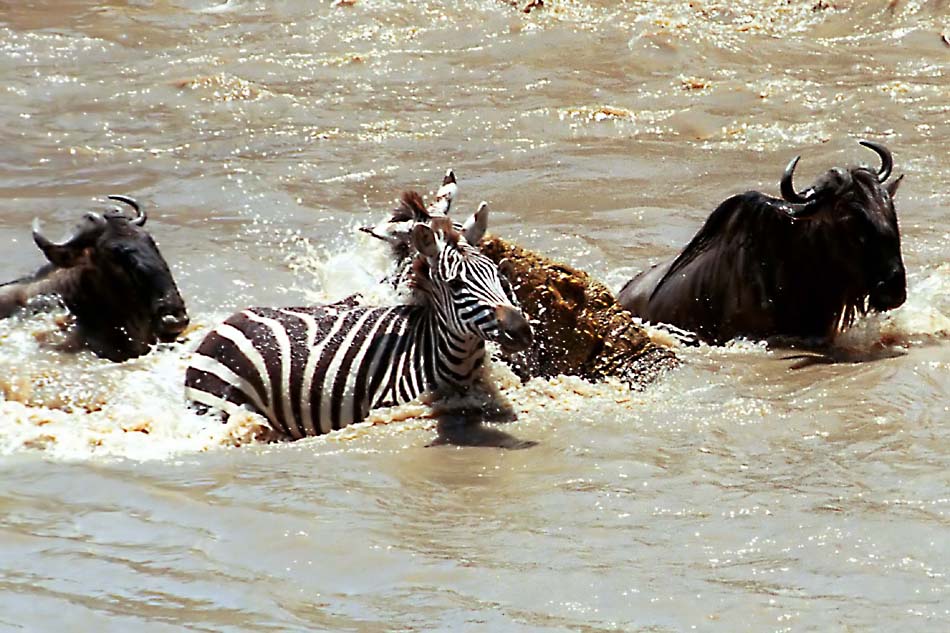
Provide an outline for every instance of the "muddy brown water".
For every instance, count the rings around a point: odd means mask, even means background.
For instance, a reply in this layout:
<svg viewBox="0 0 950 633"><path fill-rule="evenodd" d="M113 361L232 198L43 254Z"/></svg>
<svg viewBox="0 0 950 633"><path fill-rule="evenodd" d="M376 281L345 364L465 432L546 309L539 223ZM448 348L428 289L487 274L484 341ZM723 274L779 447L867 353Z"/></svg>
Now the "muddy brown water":
<svg viewBox="0 0 950 633"><path fill-rule="evenodd" d="M950 7L945 1L850 2L556 2L525 16L502 1L413 2L358 0L352 7L302 1L0 2L0 279L11 279L40 265L28 228L35 215L50 234L65 234L83 211L102 207L106 193L134 194L153 212L149 223L178 279L198 329L190 341L119 366L39 348L33 336L51 325L48 316L0 322L0 630L19 631L935 631L950 630L950 263L950 78ZM354 228L382 216L402 188L433 189L449 165L459 174L461 209L488 200L495 233L582 268L617 287L639 269L677 251L719 200L752 187L774 193L784 164L800 152L799 184L832 166L877 160L857 139L886 142L905 178L897 200L909 278L909 302L897 312L864 319L839 342L839 362L795 369L791 353L750 342L679 350L685 366L643 394L563 377L520 386L500 367L495 375L519 420L464 434L446 446L426 404L378 412L374 424L292 444L256 443L254 417L213 425L184 408L179 387L184 355L202 330L240 305L309 303L373 289L387 259Z"/></svg>

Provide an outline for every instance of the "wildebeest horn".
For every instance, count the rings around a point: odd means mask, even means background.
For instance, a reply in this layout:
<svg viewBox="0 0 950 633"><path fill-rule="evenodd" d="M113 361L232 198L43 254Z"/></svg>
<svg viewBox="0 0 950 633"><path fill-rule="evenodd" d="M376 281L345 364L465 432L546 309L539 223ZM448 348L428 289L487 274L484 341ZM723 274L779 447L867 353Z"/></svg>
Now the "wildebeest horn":
<svg viewBox="0 0 950 633"><path fill-rule="evenodd" d="M79 227L77 231L59 243L53 242L41 234L41 224L39 218L34 218L32 226L33 237L36 244L45 251L48 247L68 247L76 240L85 240L91 237L94 238L104 229L106 222L102 215L94 212L89 212L85 214L84 219L91 224L84 227Z"/></svg>
<svg viewBox="0 0 950 633"><path fill-rule="evenodd" d="M106 221L100 214L91 212L83 216L87 223L78 227L75 233L59 243L52 242L41 233L40 222L38 218L33 219L32 234L34 241L50 262L57 266L64 267L73 266L84 247L92 243L105 228Z"/></svg>
<svg viewBox="0 0 950 633"><path fill-rule="evenodd" d="M136 213L136 217L128 221L137 226L143 226L147 220L147 213L142 209L137 201L129 196L117 195L108 195L107 198L125 203L133 209Z"/></svg>
<svg viewBox="0 0 950 633"><path fill-rule="evenodd" d="M795 191L792 181L794 171L801 157L797 156L789 162L783 174L780 185L780 189L783 199L789 202L800 204L806 203L810 201L811 196L801 194Z"/></svg>
<svg viewBox="0 0 950 633"><path fill-rule="evenodd" d="M862 140L858 143L868 148L875 152L880 156L882 164L878 173L878 179L880 183L884 183L888 179L891 174L893 166L893 159L889 150L881 144L866 140Z"/></svg>
<svg viewBox="0 0 950 633"><path fill-rule="evenodd" d="M32 234L34 241L41 250L46 251L56 245L49 240L49 239L42 235L41 230L41 224L39 218L34 218L32 225Z"/></svg>

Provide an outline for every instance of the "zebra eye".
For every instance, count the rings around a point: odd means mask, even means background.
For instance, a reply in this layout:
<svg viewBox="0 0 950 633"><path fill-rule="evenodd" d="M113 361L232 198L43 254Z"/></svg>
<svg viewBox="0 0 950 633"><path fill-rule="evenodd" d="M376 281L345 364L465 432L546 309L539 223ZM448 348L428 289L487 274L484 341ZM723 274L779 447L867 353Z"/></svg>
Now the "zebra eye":
<svg viewBox="0 0 950 633"><path fill-rule="evenodd" d="M448 286L454 291L458 291L463 289L466 285L464 281L461 277L455 277L448 280Z"/></svg>

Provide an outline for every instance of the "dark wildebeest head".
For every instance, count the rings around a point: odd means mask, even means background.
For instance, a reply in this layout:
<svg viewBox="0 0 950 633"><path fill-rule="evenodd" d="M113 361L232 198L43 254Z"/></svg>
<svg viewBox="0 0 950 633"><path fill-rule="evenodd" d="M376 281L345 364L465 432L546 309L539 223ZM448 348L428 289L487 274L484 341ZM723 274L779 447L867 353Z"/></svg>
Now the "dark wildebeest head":
<svg viewBox="0 0 950 633"><path fill-rule="evenodd" d="M893 167L891 153L882 145L868 141L859 142L878 153L882 164L877 172L865 167L857 167L849 169L834 168L819 178L810 188L799 194L792 185L793 172L800 158L793 159L786 168L781 183L782 198L794 205L790 215L797 219L813 218L816 222L832 223L836 228L836 240L839 252L854 256L841 258L840 265L846 267L850 265L854 284L849 303L856 308L862 308L863 299L867 298L871 308L880 311L891 310L903 304L906 299L906 279L901 250L899 229L893 199L903 175L888 183Z"/></svg>
<svg viewBox="0 0 950 633"><path fill-rule="evenodd" d="M790 162L781 181L782 200L753 191L728 198L710 216L692 241L674 260L639 274L621 290L618 300L626 308L647 321L668 323L694 331L711 342L722 342L738 336L765 338L780 336L828 341L870 308L881 311L896 308L906 299L905 271L901 255L899 230L893 200L901 178L887 182L894 165L890 152L882 145L864 140L860 143L880 155L881 168L856 167L830 170L803 192L796 192L791 182L799 157Z"/></svg>
<svg viewBox="0 0 950 633"><path fill-rule="evenodd" d="M85 215L71 236L58 244L44 237L40 230L38 220L34 222L33 239L51 264L40 271L29 283L38 293L57 294L76 319L76 326L83 343L99 356L120 361L146 354L156 341L171 342L184 330L189 321L184 303L167 264L150 234L143 228L148 217L135 200L124 196L108 196L130 206L136 213L132 218L123 215L118 208L104 214L90 212Z"/></svg>

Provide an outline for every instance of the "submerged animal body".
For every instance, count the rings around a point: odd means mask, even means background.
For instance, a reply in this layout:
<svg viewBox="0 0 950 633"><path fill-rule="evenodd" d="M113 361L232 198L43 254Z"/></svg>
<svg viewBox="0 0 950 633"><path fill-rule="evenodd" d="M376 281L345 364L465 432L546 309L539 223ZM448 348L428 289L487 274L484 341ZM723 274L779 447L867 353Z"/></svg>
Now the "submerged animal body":
<svg viewBox="0 0 950 633"><path fill-rule="evenodd" d="M363 420L371 409L410 401L425 392L449 386L463 388L471 385L484 361L484 341L491 340L513 351L527 347L533 339L530 325L504 294L496 266L473 246L485 231L488 210L483 209L470 226L459 233L445 217L413 226L408 234L416 252L411 273L412 298L409 304L374 308L357 306L347 302L325 306L290 308L253 308L239 312L211 331L198 347L187 370L185 380L186 398L201 405L230 413L245 407L265 415L275 429L294 438L320 434Z"/></svg>
<svg viewBox="0 0 950 633"><path fill-rule="evenodd" d="M157 341L172 342L187 326L189 321L185 305L168 266L153 239L144 228L147 216L136 201L124 196L108 196L130 206L137 214L131 219L117 209L103 214L91 212L86 214L71 236L57 244L42 235L38 222L34 222L33 238L49 262L32 275L0 285L0 319L9 316L39 296L53 296L63 303L75 319L75 330L69 346L75 349L88 348L99 356L117 362L144 355Z"/></svg>
<svg viewBox="0 0 950 633"><path fill-rule="evenodd" d="M860 142L880 155L882 165L878 171L863 167L829 170L804 192L796 192L791 181L798 157L789 163L781 182L782 200L753 191L731 197L714 210L698 233L676 258L637 275L618 293L619 304L646 321L670 324L693 331L709 342L719 343L741 336L759 339L780 337L827 342L870 308L881 312L900 306L906 299L906 284L897 217L893 201L901 177L887 183L894 164L889 150L875 142Z"/></svg>

